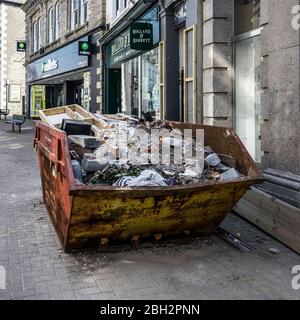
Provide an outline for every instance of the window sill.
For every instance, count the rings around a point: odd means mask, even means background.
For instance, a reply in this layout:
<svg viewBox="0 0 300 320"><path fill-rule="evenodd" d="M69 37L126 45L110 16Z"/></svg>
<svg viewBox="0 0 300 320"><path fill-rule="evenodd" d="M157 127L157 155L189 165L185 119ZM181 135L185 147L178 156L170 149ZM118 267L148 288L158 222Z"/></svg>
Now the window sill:
<svg viewBox="0 0 300 320"><path fill-rule="evenodd" d="M31 59L39 55L39 50L32 52L29 57L31 58L29 59Z"/></svg>
<svg viewBox="0 0 300 320"><path fill-rule="evenodd" d="M58 44L60 44L60 38L57 39L49 43L46 43L48 44L44 46L45 51L46 50L51 47L56 46Z"/></svg>
<svg viewBox="0 0 300 320"><path fill-rule="evenodd" d="M134 7L129 6L131 7L128 7L121 11L119 11L115 17L110 17L112 18L110 23L111 25L112 26L113 26L119 22L124 16L125 15Z"/></svg>
<svg viewBox="0 0 300 320"><path fill-rule="evenodd" d="M69 31L69 32L65 34L65 38L68 38L74 34L76 34L85 29L88 29L89 23L87 22L79 26L74 29Z"/></svg>
<svg viewBox="0 0 300 320"><path fill-rule="evenodd" d="M47 53L48 49L53 49L51 48L55 47L60 44L61 40L61 38L58 39L50 43L48 43L43 46L39 49L35 51L30 53L29 56L30 59L36 58L37 57L43 55ZM42 48L44 51L44 53L42 54L41 55L40 51Z"/></svg>

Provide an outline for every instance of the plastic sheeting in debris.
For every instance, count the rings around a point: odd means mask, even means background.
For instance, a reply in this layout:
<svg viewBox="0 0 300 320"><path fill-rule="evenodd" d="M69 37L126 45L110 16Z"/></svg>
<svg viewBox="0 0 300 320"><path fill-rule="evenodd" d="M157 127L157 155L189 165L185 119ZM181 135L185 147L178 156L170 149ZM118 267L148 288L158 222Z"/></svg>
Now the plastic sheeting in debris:
<svg viewBox="0 0 300 320"><path fill-rule="evenodd" d="M163 187L170 186L202 183L213 180L222 182L242 177L235 166L235 160L229 156L219 155L209 146L201 147L203 157L187 157L180 163L176 163L176 156L178 159L178 148L182 148L184 156L188 156L188 150L192 154L198 146L194 139L182 139L182 134L179 129L175 129L166 121L157 121L146 125L142 121L129 117L125 120L113 119L98 115L107 124L98 140L102 140L98 148L90 150L74 148L75 138L70 145L72 160L72 164L75 177L83 183L88 184L101 184L119 187L158 186ZM149 134L152 129L164 129L170 136L157 137L157 145L153 144ZM165 147L169 148L170 153L166 163L159 161L154 164L152 151L156 152L157 160L162 160L162 151ZM90 145L80 143L82 148Z"/></svg>

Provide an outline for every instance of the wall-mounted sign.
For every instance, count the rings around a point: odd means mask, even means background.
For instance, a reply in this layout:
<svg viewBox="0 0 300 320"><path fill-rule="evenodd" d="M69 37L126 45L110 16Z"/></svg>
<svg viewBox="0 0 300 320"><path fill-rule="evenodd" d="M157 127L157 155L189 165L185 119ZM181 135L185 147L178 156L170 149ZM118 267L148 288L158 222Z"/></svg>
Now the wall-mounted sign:
<svg viewBox="0 0 300 320"><path fill-rule="evenodd" d="M142 50L140 51L151 50L153 47L153 26L151 23L141 22L137 22L130 26L130 48L136 50Z"/></svg>
<svg viewBox="0 0 300 320"><path fill-rule="evenodd" d="M109 65L114 65L116 64L124 61L135 55L136 52L130 48L130 35L129 30L126 30L126 31L116 38L109 43L107 48L108 48Z"/></svg>
<svg viewBox="0 0 300 320"><path fill-rule="evenodd" d="M78 41L78 54L81 55L90 55L91 53L91 46L89 42L90 41Z"/></svg>
<svg viewBox="0 0 300 320"><path fill-rule="evenodd" d="M19 84L10 84L9 87L9 101L12 102L20 102L21 100L21 85Z"/></svg>
<svg viewBox="0 0 300 320"><path fill-rule="evenodd" d="M156 6L150 10L129 28L115 38L107 44L107 62L109 67L120 64L133 58L143 53L143 51L151 50L154 46L158 44L160 39L158 11L159 13L158 6Z"/></svg>
<svg viewBox="0 0 300 320"><path fill-rule="evenodd" d="M50 59L48 60L42 64L42 73L44 73L49 72L58 68L58 60L52 59Z"/></svg>
<svg viewBox="0 0 300 320"><path fill-rule="evenodd" d="M17 41L17 51L20 52L25 52L26 50L26 42L24 41Z"/></svg>
<svg viewBox="0 0 300 320"><path fill-rule="evenodd" d="M87 36L80 39L69 44L50 53L45 56L38 59L27 65L27 81L31 82L42 79L68 72L82 68L85 68L89 66L89 56L78 55L78 41L87 41L89 40Z"/></svg>

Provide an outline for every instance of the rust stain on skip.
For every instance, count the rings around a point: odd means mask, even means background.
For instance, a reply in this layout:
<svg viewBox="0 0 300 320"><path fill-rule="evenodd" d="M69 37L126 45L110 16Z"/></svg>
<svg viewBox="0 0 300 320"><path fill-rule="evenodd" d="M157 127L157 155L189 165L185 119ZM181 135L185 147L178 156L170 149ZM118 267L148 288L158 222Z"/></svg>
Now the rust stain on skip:
<svg viewBox="0 0 300 320"><path fill-rule="evenodd" d="M191 124L173 123L173 126L182 129L204 129L205 144L211 146L217 153L235 157L237 169L246 177L232 181L224 182L208 182L185 186L122 189L110 186L98 186L76 185L72 170L66 134L39 121L36 126L35 143L38 153L44 199L50 215L66 251L97 246L105 239L111 241L120 241L136 237L143 238L156 234L171 235L178 235L188 231L209 234L215 230L251 185L264 181L255 164L238 137L231 129ZM53 176L53 166L58 174Z"/></svg>

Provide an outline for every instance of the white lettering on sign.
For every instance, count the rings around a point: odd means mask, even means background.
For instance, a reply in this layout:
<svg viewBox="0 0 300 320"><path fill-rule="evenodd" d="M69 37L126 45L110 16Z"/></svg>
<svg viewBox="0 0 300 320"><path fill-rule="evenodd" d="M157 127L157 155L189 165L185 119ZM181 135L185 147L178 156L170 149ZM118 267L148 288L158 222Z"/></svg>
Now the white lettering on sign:
<svg viewBox="0 0 300 320"><path fill-rule="evenodd" d="M43 63L42 66L42 71L43 73L48 72L54 70L58 68L58 60L53 59L49 59L49 60Z"/></svg>
<svg viewBox="0 0 300 320"><path fill-rule="evenodd" d="M151 30L149 29L144 30L140 30L134 29L133 32L134 36L136 34L149 34L150 35L151 34Z"/></svg>
<svg viewBox="0 0 300 320"><path fill-rule="evenodd" d="M292 9L292 14L295 15L293 19L292 20L292 26L295 30L299 30L300 28L300 5L295 5Z"/></svg>
<svg viewBox="0 0 300 320"><path fill-rule="evenodd" d="M135 44L136 43L146 43L151 44L151 39L142 38L140 39L133 39L133 43Z"/></svg>
<svg viewBox="0 0 300 320"><path fill-rule="evenodd" d="M113 56L117 54L128 47L129 47L130 41L130 37L129 33L128 33L124 35L119 37L112 46L112 54Z"/></svg>
<svg viewBox="0 0 300 320"><path fill-rule="evenodd" d="M297 274L293 277L292 282L292 288L295 290L299 290L300 288L300 265L297 265L292 268L292 274Z"/></svg>
<svg viewBox="0 0 300 320"><path fill-rule="evenodd" d="M0 265L0 290L5 290L6 288L6 271L4 267L5 266Z"/></svg>

